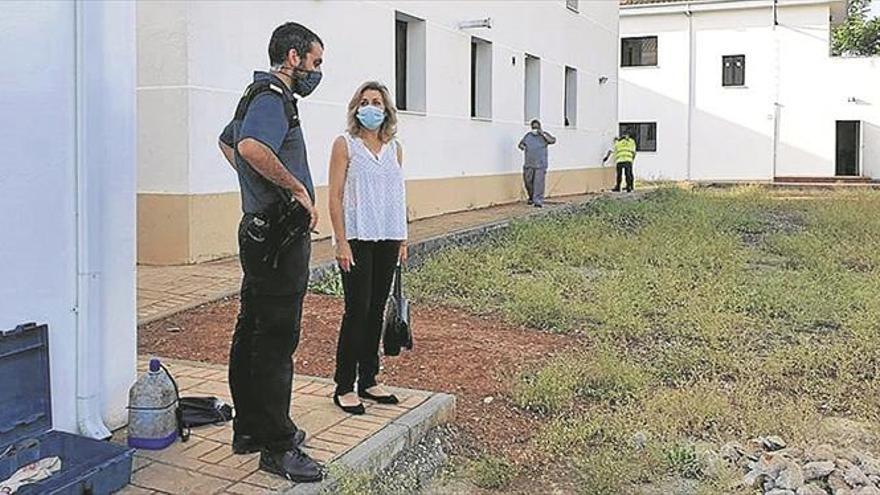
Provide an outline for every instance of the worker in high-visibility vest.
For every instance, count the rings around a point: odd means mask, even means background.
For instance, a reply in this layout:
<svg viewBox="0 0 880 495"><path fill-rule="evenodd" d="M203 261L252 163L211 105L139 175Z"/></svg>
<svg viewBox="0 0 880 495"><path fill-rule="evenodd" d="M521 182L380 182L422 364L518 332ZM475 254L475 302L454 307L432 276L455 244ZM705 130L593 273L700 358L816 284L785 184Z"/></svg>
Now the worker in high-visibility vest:
<svg viewBox="0 0 880 495"><path fill-rule="evenodd" d="M628 133L624 133L615 140L612 151L610 149L603 160L604 163L613 154L616 165L616 186L611 190L618 193L621 189L621 183L624 173L626 176L626 191L630 193L633 189L634 180L633 175L633 164L636 154L636 150L637 146L635 141Z"/></svg>

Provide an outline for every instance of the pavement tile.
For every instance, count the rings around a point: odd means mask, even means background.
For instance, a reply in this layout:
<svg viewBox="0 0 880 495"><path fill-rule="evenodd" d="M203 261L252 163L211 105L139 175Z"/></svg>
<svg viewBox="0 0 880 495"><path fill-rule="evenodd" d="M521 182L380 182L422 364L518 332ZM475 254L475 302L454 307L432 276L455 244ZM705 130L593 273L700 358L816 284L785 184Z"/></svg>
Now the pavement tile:
<svg viewBox="0 0 880 495"><path fill-rule="evenodd" d="M384 428L388 423L378 423L364 420L358 417L350 417L333 426L335 431L341 427L345 427L368 433L374 433Z"/></svg>
<svg viewBox="0 0 880 495"><path fill-rule="evenodd" d="M207 440L204 440L183 452L184 456L194 459L199 459L219 449L226 451L227 447L220 443Z"/></svg>
<svg viewBox="0 0 880 495"><path fill-rule="evenodd" d="M402 407L412 409L418 406L424 402L428 398L426 396L416 395L412 395L404 399L402 399L399 405Z"/></svg>
<svg viewBox="0 0 880 495"><path fill-rule="evenodd" d="M137 455L133 457L132 469L132 473L133 472L137 471L153 463L152 459L148 459Z"/></svg>
<svg viewBox="0 0 880 495"><path fill-rule="evenodd" d="M326 464L342 454L349 449L347 448L342 451L336 452L328 451L320 449L312 448L305 448L305 452L316 461L322 464Z"/></svg>
<svg viewBox="0 0 880 495"><path fill-rule="evenodd" d="M306 441L305 447L309 449L315 449L322 450L334 453L340 453L349 449L350 447L343 444L334 443L318 438L311 438Z"/></svg>
<svg viewBox="0 0 880 495"><path fill-rule="evenodd" d="M186 495L207 495L217 493L224 490L232 484L228 481L164 464L156 463L133 474L132 481L137 486L168 493Z"/></svg>
<svg viewBox="0 0 880 495"><path fill-rule="evenodd" d="M268 493L278 493L273 491L267 491L267 489L256 485L252 485L247 483L238 483L228 488L225 493L229 494L238 495L262 495Z"/></svg>
<svg viewBox="0 0 880 495"><path fill-rule="evenodd" d="M364 438L372 432L379 430L377 429L366 429L354 427L347 425L345 421L335 425L334 425L332 429L328 430L322 434L322 436L326 433L331 433L335 435L340 435L348 437ZM370 425L374 427L378 425Z"/></svg>
<svg viewBox="0 0 880 495"><path fill-rule="evenodd" d="M200 472L219 478L231 481L240 481L253 473L254 471L228 467L215 465L207 465L200 470Z"/></svg>
<svg viewBox="0 0 880 495"><path fill-rule="evenodd" d="M276 490L293 486L292 483L280 477L259 471L257 471L243 480L247 483L274 490Z"/></svg>
<svg viewBox="0 0 880 495"><path fill-rule="evenodd" d="M323 389L323 384L319 382L312 382L308 384L308 385L297 391L300 394L308 394L317 395L316 391L317 393L322 387Z"/></svg>
<svg viewBox="0 0 880 495"><path fill-rule="evenodd" d="M322 431L336 424L345 419L344 415L340 410L338 414L332 411L327 411L323 409L318 409L300 416L295 416L295 421L298 427L301 428L311 435L317 435Z"/></svg>
<svg viewBox="0 0 880 495"><path fill-rule="evenodd" d="M339 433L335 427L321 433L315 438L322 441L349 447L357 444L365 438L362 431L353 430L352 434Z"/></svg>
<svg viewBox="0 0 880 495"><path fill-rule="evenodd" d="M259 460L259 454L251 454L247 455L233 455L224 459L223 461L219 462L219 465L227 467L231 467L235 468L246 469L245 464L255 460Z"/></svg>
<svg viewBox="0 0 880 495"><path fill-rule="evenodd" d="M227 458L234 455L229 445L221 444L220 443L221 447L210 452L198 458L202 461L214 464L218 464Z"/></svg>
<svg viewBox="0 0 880 495"><path fill-rule="evenodd" d="M133 485L128 485L128 486L117 492L116 491L116 495L150 495L155 493L154 491Z"/></svg>
<svg viewBox="0 0 880 495"><path fill-rule="evenodd" d="M259 470L259 463L260 455L256 454L249 460L244 464L239 467L239 469L245 470L253 472Z"/></svg>
<svg viewBox="0 0 880 495"><path fill-rule="evenodd" d="M375 425L383 426L389 423L389 419L381 416L372 414L371 416L368 410L367 414L355 416L352 416L350 419L355 423L369 423Z"/></svg>

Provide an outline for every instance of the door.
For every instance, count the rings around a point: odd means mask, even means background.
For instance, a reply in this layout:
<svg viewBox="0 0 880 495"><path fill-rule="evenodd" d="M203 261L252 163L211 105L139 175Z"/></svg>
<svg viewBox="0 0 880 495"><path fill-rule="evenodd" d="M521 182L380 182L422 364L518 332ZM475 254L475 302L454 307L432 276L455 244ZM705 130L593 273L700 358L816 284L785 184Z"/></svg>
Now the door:
<svg viewBox="0 0 880 495"><path fill-rule="evenodd" d="M860 173L860 144L861 128L860 121L836 121L836 176L858 176Z"/></svg>

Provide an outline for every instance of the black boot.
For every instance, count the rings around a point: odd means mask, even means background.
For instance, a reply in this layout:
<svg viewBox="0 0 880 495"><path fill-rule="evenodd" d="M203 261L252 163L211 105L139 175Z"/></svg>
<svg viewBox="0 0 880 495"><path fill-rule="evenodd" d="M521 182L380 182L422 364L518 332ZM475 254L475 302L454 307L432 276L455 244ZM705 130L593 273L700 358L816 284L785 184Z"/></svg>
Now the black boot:
<svg viewBox="0 0 880 495"><path fill-rule="evenodd" d="M323 480L324 474L321 466L298 448L292 450L278 453L266 451L262 452L259 465L260 470L283 477L291 481L300 483L309 482L317 482Z"/></svg>
<svg viewBox="0 0 880 495"><path fill-rule="evenodd" d="M237 455L245 455L259 452L263 447L261 443L256 440L253 436L244 434L234 434L232 445L233 453ZM306 433L303 429L298 429L293 438L294 446L299 448L305 441L306 437Z"/></svg>

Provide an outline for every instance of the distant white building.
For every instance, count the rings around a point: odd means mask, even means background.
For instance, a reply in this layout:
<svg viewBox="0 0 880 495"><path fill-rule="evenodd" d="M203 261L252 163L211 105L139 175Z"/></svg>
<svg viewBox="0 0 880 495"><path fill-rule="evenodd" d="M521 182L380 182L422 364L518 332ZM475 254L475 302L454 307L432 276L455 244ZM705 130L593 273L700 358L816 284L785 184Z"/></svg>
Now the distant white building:
<svg viewBox="0 0 880 495"><path fill-rule="evenodd" d="M48 323L52 390L52 418L56 429L100 437L125 424L128 389L136 377L135 258L136 105L135 94L135 5L130 2L102 2L78 0L61 2L4 2L0 19L0 46L3 53L3 74L0 78L0 147L3 151L0 173L0 332L26 322ZM12 380L37 380L39 376L0 376L0 387Z"/></svg>
<svg viewBox="0 0 880 495"><path fill-rule="evenodd" d="M540 0L510 2L490 0L444 1L387 1L299 0L264 2L227 1L141 2L137 4L138 67L138 260L143 263L164 264L191 263L235 254L240 204L237 179L217 150L217 138L254 70L268 68L267 45L273 28L287 21L297 21L313 29L325 42L324 79L317 91L299 104L322 221L317 229L326 237L330 232L326 190L330 143L345 128L345 107L360 82L373 79L384 81L405 107L400 123L400 137L404 147L410 219L420 218L522 199L521 152L516 148L530 118L541 118L546 129L559 138L550 151L549 195L554 196L607 188L613 179L613 168L602 166L601 159L617 129L617 90L618 2L612 1ZM491 28L479 27L484 19L491 19Z"/></svg>
<svg viewBox="0 0 880 495"><path fill-rule="evenodd" d="M620 126L637 133L640 151L634 171L642 178L685 180L772 180L776 178L855 176L880 178L880 58L843 58L830 56L830 28L845 19L845 0L621 0Z"/></svg>

